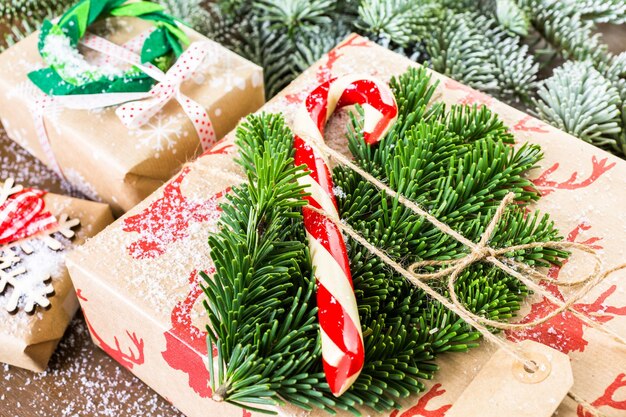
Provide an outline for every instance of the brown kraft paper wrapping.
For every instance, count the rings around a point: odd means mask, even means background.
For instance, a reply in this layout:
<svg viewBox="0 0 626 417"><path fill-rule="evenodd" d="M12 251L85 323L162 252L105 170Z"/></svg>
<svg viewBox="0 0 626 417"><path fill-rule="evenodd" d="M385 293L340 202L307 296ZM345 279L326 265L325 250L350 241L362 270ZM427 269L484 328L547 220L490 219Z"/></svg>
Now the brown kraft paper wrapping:
<svg viewBox="0 0 626 417"><path fill-rule="evenodd" d="M138 129L129 130L119 120L114 107L92 110L63 109L59 105L48 109L44 117L44 122L52 150L65 176L90 198L110 203L115 215L120 215L141 201L179 170L183 163L196 157L201 149L194 127L176 100L172 100L145 125ZM181 91L206 109L219 139L235 127L240 118L258 109L264 102L264 90L262 69L190 29L184 28L191 41L208 41L211 53L191 79L182 84ZM36 108L33 96L39 91L27 78L27 73L44 66L37 48L38 32L0 54L0 119L10 137L47 164L52 166L40 144L32 115ZM116 44L123 44L150 29L151 25L139 19L119 18L109 19L92 29Z"/></svg>
<svg viewBox="0 0 626 417"><path fill-rule="evenodd" d="M34 314L28 314L21 309L12 314L0 307L0 362L39 372L44 370L52 354L79 306L69 274L64 264L64 259L73 246L79 245L102 230L113 221L110 209L107 205L49 193L44 196L46 209L58 218L62 214L66 214L72 219L80 219L80 225L73 229L76 233L69 246L59 251L54 251L47 248L39 248L31 255L20 254L22 261L18 266L24 263L27 257L29 264L36 263L51 268L51 282L54 288L54 293L49 299L51 304L49 308L36 307ZM1 297L6 297L6 292Z"/></svg>
<svg viewBox="0 0 626 417"><path fill-rule="evenodd" d="M94 239L71 255L68 265L95 342L190 417L200 417L208 414L229 417L258 415L210 400L206 362L207 350L204 329L206 320L197 270L212 272L207 236L215 230L219 214L216 206L229 187L242 181L241 174L233 161L236 152L233 131L223 142L185 168L168 183ZM487 96L439 74L431 73L439 83L434 100L448 103L485 104L500 115L520 143L533 142L542 146L546 158L531 176L545 197L536 205L542 212L549 212L566 239L601 247L600 254L607 268L624 262L624 222L626 162ZM626 356L622 347L600 332L589 328L569 313L563 313L544 324L523 332L503 334L510 340L534 340L568 354L573 368L575 392L611 417L624 416L626 407L621 389L626 386ZM373 75L385 80L417 64L354 34L304 73L261 110L268 112L282 112L290 124L303 98L320 83L337 76L358 73ZM403 410L378 414L367 411L366 415L392 417L443 417L496 349L484 342L481 347L466 353L443 355L437 359L441 369L423 394L406 399ZM599 285L574 308L590 314L616 333L626 335L626 273L618 272ZM330 145L345 150L346 113L341 113L331 119L325 138ZM517 319L525 321L544 315L556 307L537 295L529 298ZM578 276L588 260L583 256L574 258L561 270L553 269L549 274L563 280ZM586 409L567 398L558 409L558 416L588 417ZM546 290L558 297L568 296L555 287L545 286ZM525 406L522 402L510 404L511 415ZM297 415L290 407L280 411L286 415ZM312 415L325 415L317 410Z"/></svg>

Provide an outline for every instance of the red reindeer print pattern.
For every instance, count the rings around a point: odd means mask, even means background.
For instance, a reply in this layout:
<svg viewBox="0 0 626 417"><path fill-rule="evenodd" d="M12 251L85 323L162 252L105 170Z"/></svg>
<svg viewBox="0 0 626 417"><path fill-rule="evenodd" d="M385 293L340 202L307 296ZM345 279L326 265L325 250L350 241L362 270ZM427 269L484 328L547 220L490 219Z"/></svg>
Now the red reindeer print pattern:
<svg viewBox="0 0 626 417"><path fill-rule="evenodd" d="M525 116L525 117L519 120L513 127L514 131L522 132L543 133L549 133L549 131L546 124L540 121L529 116ZM532 121L533 125L530 124Z"/></svg>
<svg viewBox="0 0 626 417"><path fill-rule="evenodd" d="M129 254L136 259L156 258L164 253L170 245L189 236L188 229L192 223L201 223L216 219L219 215L219 208L217 200L223 196L226 190L203 202L190 201L183 195L180 187L183 180L190 171L190 167L185 167L177 178L168 184L163 191L163 196L153 202L140 213L125 219L123 230L127 232L136 232L140 235L137 241L133 242L127 249Z"/></svg>
<svg viewBox="0 0 626 417"><path fill-rule="evenodd" d="M164 334L166 341L166 350L162 352L162 356L171 368L188 374L189 380L189 387L202 397L209 398L212 394L209 384L210 377L205 360L208 351L206 341L207 334L192 324L191 313L195 304L202 293L198 273L194 270L190 275L188 280L190 289L185 299L177 303L171 313L171 328ZM207 273L211 274L215 271L212 267Z"/></svg>
<svg viewBox="0 0 626 417"><path fill-rule="evenodd" d="M461 91L466 93L465 97L458 104L469 105L489 105L493 103L493 98L485 94L470 87L464 85L455 80L451 79L446 79L444 85L446 89L452 90L456 90Z"/></svg>
<svg viewBox="0 0 626 417"><path fill-rule="evenodd" d="M224 144L227 138L223 138L214 145L213 147L202 154L201 157L209 155L225 155L229 153L232 148L233 151L235 147L233 143Z"/></svg>
<svg viewBox="0 0 626 417"><path fill-rule="evenodd" d="M131 346L127 348L128 353L125 353L121 346L120 342L117 336L114 336L114 346L107 344L101 336L96 331L88 319L83 307L83 314L89 330L93 337L97 341L97 345L115 360L127 369L132 370L135 365L142 365L144 362L144 341L136 335L136 333L126 330L126 335L130 341ZM82 293L82 289L76 289L77 297L84 302L88 302L88 300Z"/></svg>
<svg viewBox="0 0 626 417"><path fill-rule="evenodd" d="M444 405L437 409L431 410L427 409L429 402L435 398L445 394L446 390L440 389L442 384L435 384L428 392L421 396L416 405L401 413L401 410L396 410L391 413L389 417L445 417L446 412L453 406L451 405Z"/></svg>
<svg viewBox="0 0 626 417"><path fill-rule="evenodd" d="M614 167L616 163L607 164L608 158L600 160L595 156L592 156L592 172L584 179L578 180L579 173L577 171L573 172L567 180L560 182L550 179L550 176L559 169L560 164L556 163L542 173L539 177L532 181L534 184L544 196L548 195L558 189L563 190L575 190L587 187L592 184L608 171Z"/></svg>
<svg viewBox="0 0 626 417"><path fill-rule="evenodd" d="M615 379L606 389L602 396L595 400L591 405L596 408L603 407L609 407L615 410L626 410L626 374L621 372ZM586 410L583 405L579 404L578 406L577 413L578 417L595 417L595 414ZM621 395L617 395L617 391L622 389ZM619 400L615 397L624 398Z"/></svg>
<svg viewBox="0 0 626 417"><path fill-rule="evenodd" d="M564 353L577 352L583 352L589 342L583 337L587 325L569 311L565 311L546 322L529 329L514 331L506 331L507 338L512 341L533 340L549 346ZM591 303L578 303L573 305L574 309L593 318L599 323L605 323L611 321L617 316L626 316L626 306L621 307L607 306L605 301L616 291L617 286L613 285L599 295L597 299ZM532 304L530 313L520 323L528 323L545 316L558 307L545 298L542 301ZM568 235L567 240L572 242L576 240L581 232L589 230L590 226L585 223L581 223ZM565 300L558 286L552 283L543 283L542 287L560 300ZM595 249L602 249L597 243L601 238L593 237L581 242ZM562 267L552 267L547 275L556 280Z"/></svg>
<svg viewBox="0 0 626 417"><path fill-rule="evenodd" d="M328 52L327 57L327 61L319 67L316 72L316 84L321 84L327 82L333 78L333 68L336 63L343 55L341 49L348 47L371 47L370 41L362 38L355 34L353 34L342 44ZM287 94L283 99L289 104L300 104L305 99L309 92L308 89L302 89L304 90L297 93ZM376 75L372 73L371 75Z"/></svg>
<svg viewBox="0 0 626 417"><path fill-rule="evenodd" d="M324 83L335 77L333 76L333 68L335 64L342 55L341 50L347 47L370 47L370 42L366 39L361 38L357 35L353 34L342 44L330 51L327 56L328 56L326 63L320 66L317 71L316 77L318 83Z"/></svg>

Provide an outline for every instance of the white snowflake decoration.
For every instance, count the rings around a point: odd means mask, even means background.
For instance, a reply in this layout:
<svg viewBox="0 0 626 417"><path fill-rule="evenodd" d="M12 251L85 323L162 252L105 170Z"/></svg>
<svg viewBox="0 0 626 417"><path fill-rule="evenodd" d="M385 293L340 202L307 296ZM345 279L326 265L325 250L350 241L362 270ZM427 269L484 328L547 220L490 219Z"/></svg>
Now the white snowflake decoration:
<svg viewBox="0 0 626 417"><path fill-rule="evenodd" d="M69 215L63 214L59 218L55 227L44 232L0 247L0 299L7 298L5 308L12 313L22 307L28 313L33 313L37 305L46 309L50 304L49 297L55 292L50 280L52 271L44 271L39 268L28 269L20 264L22 260L16 251L18 247L25 256L36 256L39 248L46 248L53 251L60 251L64 249L64 244L54 235L59 234L69 240L76 234L72 229L80 224L79 219L69 219ZM23 190L22 186L16 185L13 179L9 178L0 189L0 207L10 196ZM39 263L37 259L34 263Z"/></svg>
<svg viewBox="0 0 626 417"><path fill-rule="evenodd" d="M163 112L159 112L147 123L139 129L131 130L131 134L138 137L137 147L148 147L156 152L160 152L173 149L180 138L183 134L182 123L183 121L179 115L175 115L165 116Z"/></svg>
<svg viewBox="0 0 626 417"><path fill-rule="evenodd" d="M20 185L15 185L15 182L13 178L8 178L4 183L0 189L0 206L2 206L10 196L19 192L23 190L23 187Z"/></svg>
<svg viewBox="0 0 626 417"><path fill-rule="evenodd" d="M23 306L24 310L28 313L32 313L37 305L46 308L51 304L47 297L54 293L54 287L48 282L50 279L50 275L29 274L24 267L11 268L20 262L20 258L10 251L7 251L7 256L0 258L0 292L4 292L8 285L13 288L5 307L10 312L17 310L19 306Z"/></svg>

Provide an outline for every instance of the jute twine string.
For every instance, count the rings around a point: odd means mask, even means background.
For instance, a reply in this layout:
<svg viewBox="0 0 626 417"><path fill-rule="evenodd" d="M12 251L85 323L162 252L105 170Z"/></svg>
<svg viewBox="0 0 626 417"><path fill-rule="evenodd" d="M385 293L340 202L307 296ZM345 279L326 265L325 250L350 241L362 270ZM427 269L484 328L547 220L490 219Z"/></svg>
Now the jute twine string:
<svg viewBox="0 0 626 417"><path fill-rule="evenodd" d="M626 339L606 328L572 307L578 301L591 291L593 287L613 273L626 268L626 262L602 272L602 261L595 250L581 243L556 241L548 242L538 242L499 249L493 249L487 245L508 205L514 201L514 194L510 193L505 197L496 211L491 222L483 234L479 243L474 243L423 209L419 205L403 196L355 164L348 158L324 144L317 143L327 155L353 170L381 190L392 197L397 198L399 202L427 220L438 229L468 247L470 251L468 255L459 259L448 261L422 261L410 265L408 270L401 267L407 274L402 273L409 281L420 288L429 287L424 281L443 278L449 275L448 286L452 303L452 311L458 314L461 310L464 316L472 318L472 321L503 330L514 330L530 328L545 322L567 310L588 326L603 333L626 348ZM531 290L541 295L558 307L544 317L528 323L503 323L487 319L469 312L459 301L454 288L454 283L460 274L469 266L477 261L485 261L491 263L522 282ZM577 249L592 256L594 263L593 272L581 279L567 283L555 280L530 268L525 264L508 259L502 261L500 257L519 250L527 250L537 247L560 249ZM583 285L580 289L566 301L562 301L544 289L531 278L541 281L547 281L562 286ZM420 273L414 272L424 267L442 265L448 266L440 271L430 273ZM389 258L375 246L365 242L364 246L381 259ZM354 237L339 219L332 219L344 231ZM528 276L520 272L525 272Z"/></svg>
<svg viewBox="0 0 626 417"><path fill-rule="evenodd" d="M508 205L514 202L514 193L507 194L499 206L477 245L453 229L364 170L342 154L322 143L316 142L324 154L349 167L379 189L384 191L417 214L425 218L442 232L452 237L469 248L471 252L463 258L446 261L423 261L414 263L406 269L392 259L384 252L370 243L351 227L337 218L333 218L327 213L309 206L333 222L342 230L414 285L438 301L448 309L456 314L480 333L486 339L502 349L526 367L532 373L539 367L536 363L526 357L520 349L493 334L486 326L506 330L516 330L530 328L546 322L567 310L588 326L603 333L626 348L626 339L606 328L574 309L573 305L587 294L599 283L613 273L626 268L626 263L618 265L602 272L602 261L596 251L588 246L574 242L538 242L496 249L487 246ZM487 261L523 282L528 288L544 297L558 307L544 317L527 323L502 323L479 316L468 310L458 299L454 285L460 274L474 262ZM521 250L531 250L538 247L560 249L577 249L592 256L593 260L593 272L578 280L563 282L554 279L531 268L525 264L501 258ZM555 297L538 284L531 279L568 287L583 286L565 302ZM597 417L607 417L601 411L577 394L570 390L567 395ZM450 301L424 282L435 279L443 279L448 276L448 289ZM423 273L416 272L428 266L443 266L439 271Z"/></svg>
<svg viewBox="0 0 626 417"><path fill-rule="evenodd" d="M574 401L579 404L583 406L586 410L591 412L597 417L609 417L594 406L590 403L579 396L575 393L571 391L566 394Z"/></svg>
<svg viewBox="0 0 626 417"><path fill-rule="evenodd" d="M414 285L439 302L445 307L456 314L480 333L487 340L506 352L519 362L530 372L538 370L538 364L526 357L524 353L514 345L494 335L482 322L489 321L472 313L460 303L455 296L456 301L450 300L432 288L419 278L415 272L404 268L376 246L372 244L350 226L326 212L309 205L310 209L317 212L337 225L341 230L363 246ZM598 417L607 417L606 415L571 390L567 395ZM457 266L465 268L472 263L462 264L458 262ZM530 327L535 324L525 323L520 326ZM456 294L455 288L449 289L451 294ZM626 269L626 264L621 266ZM475 262L480 259L476 258Z"/></svg>
<svg viewBox="0 0 626 417"><path fill-rule="evenodd" d="M572 308L574 304L586 295L600 282L615 272L626 269L626 262L602 272L602 260L594 249L581 243L561 241L537 242L495 249L487 246L508 206L514 203L515 193L508 193L498 207L478 243L473 242L423 209L417 204L398 193L354 163L348 158L321 142L308 139L324 154L347 166L372 184L392 197L397 198L399 202L427 220L438 229L468 247L471 251L460 259L441 261L429 260L412 263L407 269L392 259L383 251L368 241L349 225L326 212L309 205L310 209L317 212L337 225L341 230L363 246L414 285L457 315L479 332L486 339L505 351L522 364L531 372L538 368L538 364L527 358L524 353L514 345L493 334L488 327L504 330L517 330L530 328L544 323L568 310L587 325L603 333L626 348L626 339L602 326L585 315ZM557 308L541 318L525 323L505 323L484 318L469 311L458 298L454 284L463 271L473 264L482 261L491 263L522 282L531 290L552 302ZM590 255L593 260L593 271L582 278L570 281L560 281L539 272L523 263L513 261L505 256L521 251L531 250L538 247L564 250L575 249ZM536 283L533 279L565 287L582 287L565 301L560 300ZM598 417L606 417L606 415L571 390L567 395L573 400ZM450 300L425 283L431 280L442 280L446 278ZM239 173L233 173L231 178L240 183L247 181L247 178ZM442 268L434 272L417 272L432 266ZM214 169L200 164L201 171L214 173ZM194 168L198 168L198 164L193 164Z"/></svg>
<svg viewBox="0 0 626 417"><path fill-rule="evenodd" d="M340 220L317 208L309 205L310 209L319 213L335 223L340 229L366 248L410 282L436 300L449 310L455 313L480 333L486 339L505 351L516 360L523 364L528 371L533 372L537 370L538 364L526 357L518 348L493 334L482 322L491 322L481 317L477 316L464 307L458 299L453 284L448 286L449 292L455 295L451 301L433 289L422 280L417 278L418 274L404 268L375 246L370 243L351 227ZM567 395L598 417L607 417L606 415L571 390ZM457 275L472 262L457 262ZM534 322L530 323L519 324L520 327L532 327ZM479 258L470 254L465 258L472 259L476 262Z"/></svg>

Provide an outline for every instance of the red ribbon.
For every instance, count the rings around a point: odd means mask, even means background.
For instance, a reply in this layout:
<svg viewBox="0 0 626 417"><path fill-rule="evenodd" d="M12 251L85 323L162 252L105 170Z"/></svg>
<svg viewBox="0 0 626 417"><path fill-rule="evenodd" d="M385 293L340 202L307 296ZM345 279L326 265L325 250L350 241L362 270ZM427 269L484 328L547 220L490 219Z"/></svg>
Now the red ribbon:
<svg viewBox="0 0 626 417"><path fill-rule="evenodd" d="M11 243L46 231L57 225L56 219L50 212L45 210L45 202L42 198L47 192L34 189L25 189L17 193L11 195L0 207L0 245Z"/></svg>

